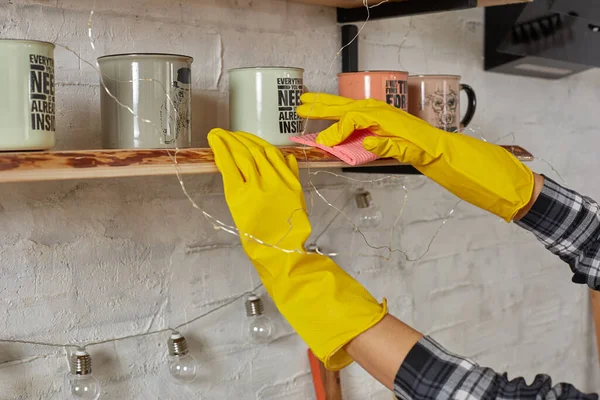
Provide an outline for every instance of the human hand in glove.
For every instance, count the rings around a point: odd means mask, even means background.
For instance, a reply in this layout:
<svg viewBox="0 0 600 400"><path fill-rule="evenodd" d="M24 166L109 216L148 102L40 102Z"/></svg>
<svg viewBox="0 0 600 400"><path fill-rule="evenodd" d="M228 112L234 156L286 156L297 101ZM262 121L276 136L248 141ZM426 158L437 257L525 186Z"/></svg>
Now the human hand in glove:
<svg viewBox="0 0 600 400"><path fill-rule="evenodd" d="M321 255L305 253L304 245L311 232L303 191L298 178L298 164L293 155L285 158L276 147L253 135L242 132L233 133L220 129L213 129L208 136L209 143L214 153L216 165L222 173L226 200L240 235L244 250L256 268L267 291L282 314L327 368L334 370L341 369L353 361L344 348L349 342L381 321L388 314L385 303L379 304L362 285L352 278L329 258Z"/></svg>
<svg viewBox="0 0 600 400"><path fill-rule="evenodd" d="M435 128L424 121L403 111L378 100L353 100L338 96L320 93L306 93L301 97L302 105L297 108L297 113L302 117L306 118L338 121L317 136L317 143L329 146L334 146L341 143L356 130L368 129L379 136L366 138L363 144L365 149L385 158L394 158L403 163L411 164L422 173L464 200L499 216L509 222L522 210L529 205L533 195L534 183L534 173L502 147L479 140L462 134L450 133Z"/></svg>

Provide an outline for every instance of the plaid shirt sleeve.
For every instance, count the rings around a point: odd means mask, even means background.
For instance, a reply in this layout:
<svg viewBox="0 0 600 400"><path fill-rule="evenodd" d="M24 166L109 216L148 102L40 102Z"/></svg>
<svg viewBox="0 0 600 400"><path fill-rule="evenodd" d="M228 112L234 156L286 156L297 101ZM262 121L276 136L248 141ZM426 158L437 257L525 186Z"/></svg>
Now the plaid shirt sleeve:
<svg viewBox="0 0 600 400"><path fill-rule="evenodd" d="M584 394L576 389L572 385L561 383L553 386L551 378L545 375L538 375L530 386L522 377L510 381L506 375L501 375L488 368L482 368L473 362L450 353L432 339L426 336L414 346L407 356L395 379L395 393L399 400L438 400L445 399L468 400L516 399L525 400L598 400L598 394Z"/></svg>
<svg viewBox="0 0 600 400"><path fill-rule="evenodd" d="M561 186L545 176L545 183L541 193L531 210L517 225L531 231L544 244L546 248L559 257L569 265L574 275L573 282L587 285L594 290L600 290L600 210L598 204L593 200Z"/></svg>
<svg viewBox="0 0 600 400"><path fill-rule="evenodd" d="M598 395L582 393L569 384L561 383L553 385L551 378L545 375L538 375L530 386L522 377L510 381L506 374L501 375L488 368L479 367L476 363L459 356L450 353L429 337L424 337L409 353L397 374L395 381L395 394L399 399L412 400L456 399L461 400L513 399L532 400L598 400ZM572 270L574 282L588 285L595 290L600 290L600 210L596 202L560 185L546 177L545 184L538 199L528 214L516 224L530 231L552 252L568 264Z"/></svg>

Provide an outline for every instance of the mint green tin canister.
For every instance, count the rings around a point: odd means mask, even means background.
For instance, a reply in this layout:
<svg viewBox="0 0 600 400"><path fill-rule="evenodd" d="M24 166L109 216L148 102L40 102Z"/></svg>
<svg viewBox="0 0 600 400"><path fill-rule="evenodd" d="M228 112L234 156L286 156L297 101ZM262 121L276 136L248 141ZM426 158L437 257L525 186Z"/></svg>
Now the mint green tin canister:
<svg viewBox="0 0 600 400"><path fill-rule="evenodd" d="M55 105L54 44L40 41L8 39L0 39L0 151L14 151L47 150L55 146Z"/></svg>

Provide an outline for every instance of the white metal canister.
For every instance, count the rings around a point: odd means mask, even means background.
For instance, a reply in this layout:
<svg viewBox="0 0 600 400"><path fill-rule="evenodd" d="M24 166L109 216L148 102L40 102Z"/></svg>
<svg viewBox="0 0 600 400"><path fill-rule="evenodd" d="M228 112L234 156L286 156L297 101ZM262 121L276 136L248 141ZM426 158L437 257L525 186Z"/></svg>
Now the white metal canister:
<svg viewBox="0 0 600 400"><path fill-rule="evenodd" d="M48 150L55 146L55 89L54 66L54 44L45 42L25 40L0 39L0 151L39 150Z"/></svg>
<svg viewBox="0 0 600 400"><path fill-rule="evenodd" d="M102 127L104 147L112 149L145 148L183 148L191 146L191 65L194 59L183 55L139 53L103 56L98 59L103 82L107 90L101 87L101 101Z"/></svg>

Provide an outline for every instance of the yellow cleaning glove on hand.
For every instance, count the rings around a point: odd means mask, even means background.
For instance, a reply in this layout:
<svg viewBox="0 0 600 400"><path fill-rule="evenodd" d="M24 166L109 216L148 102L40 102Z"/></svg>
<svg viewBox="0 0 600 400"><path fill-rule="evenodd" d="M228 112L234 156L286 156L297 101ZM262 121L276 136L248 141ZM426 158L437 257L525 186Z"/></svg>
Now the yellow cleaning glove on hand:
<svg viewBox="0 0 600 400"><path fill-rule="evenodd" d="M240 235L243 248L256 268L267 291L282 314L328 369L337 370L348 365L353 361L342 348L350 341L380 321L387 313L386 305L378 303L367 290L326 256L305 253L304 245L311 232L303 191L298 178L298 164L293 156L284 158L278 149L259 138L250 134L241 132L232 133L221 129L213 129L208 136L209 143L214 153L217 166L222 173L226 200ZM247 235L266 243L261 244Z"/></svg>
<svg viewBox="0 0 600 400"><path fill-rule="evenodd" d="M459 133L450 133L437 129L420 119L380 101L372 100L353 100L338 96L320 93L307 93L301 96L302 104L296 111L303 118L339 121L322 132L317 138L318 143L328 146L334 146L341 143L356 130L369 129L380 137L366 138L363 144L365 149L385 158L395 158L401 162L411 164L422 173L467 202L493 213L510 222L520 210L528 204L533 194L534 178L532 171L503 148Z"/></svg>

